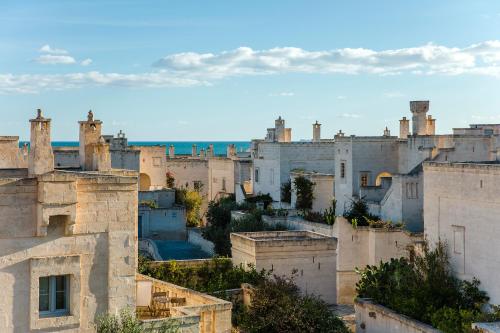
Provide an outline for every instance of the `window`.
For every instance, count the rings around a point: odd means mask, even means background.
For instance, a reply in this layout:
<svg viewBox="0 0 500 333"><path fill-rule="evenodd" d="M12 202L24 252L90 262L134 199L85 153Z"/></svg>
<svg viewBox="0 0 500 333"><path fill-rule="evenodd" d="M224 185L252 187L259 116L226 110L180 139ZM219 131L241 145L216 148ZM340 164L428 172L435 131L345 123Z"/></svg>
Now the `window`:
<svg viewBox="0 0 500 333"><path fill-rule="evenodd" d="M69 275L61 275L57 276L48 276L39 278L39 312L41 317L61 316L69 314Z"/></svg>
<svg viewBox="0 0 500 333"><path fill-rule="evenodd" d="M345 178L345 162L341 162L340 169L340 174L341 178Z"/></svg>
<svg viewBox="0 0 500 333"><path fill-rule="evenodd" d="M226 178L222 178L222 191L226 191Z"/></svg>
<svg viewBox="0 0 500 333"><path fill-rule="evenodd" d="M256 168L255 171L255 175L254 179L255 177L255 182L257 182L258 184L259 180L259 168Z"/></svg>
<svg viewBox="0 0 500 333"><path fill-rule="evenodd" d="M361 184L361 187L367 187L368 185L368 174L366 173L362 173L361 176L360 180Z"/></svg>
<svg viewBox="0 0 500 333"><path fill-rule="evenodd" d="M193 186L194 190L198 191L198 192L202 190L203 185L202 181L196 180L197 181L193 181Z"/></svg>

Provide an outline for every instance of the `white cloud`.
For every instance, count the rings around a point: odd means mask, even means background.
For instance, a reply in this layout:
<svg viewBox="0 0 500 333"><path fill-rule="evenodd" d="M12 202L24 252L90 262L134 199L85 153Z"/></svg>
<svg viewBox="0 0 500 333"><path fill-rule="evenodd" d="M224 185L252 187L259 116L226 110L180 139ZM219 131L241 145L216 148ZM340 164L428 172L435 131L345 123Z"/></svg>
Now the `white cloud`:
<svg viewBox="0 0 500 333"><path fill-rule="evenodd" d="M274 97L291 97L295 95L295 93L291 92L281 92L279 93L273 93L269 94L269 96Z"/></svg>
<svg viewBox="0 0 500 333"><path fill-rule="evenodd" d="M76 63L76 60L72 57L68 55L59 55L47 54L43 54L36 58L35 61L41 64L51 64L49 65L58 64L72 64Z"/></svg>
<svg viewBox="0 0 500 333"><path fill-rule="evenodd" d="M92 63L92 59L88 58L87 58L81 61L81 63L82 66L87 66L91 64Z"/></svg>
<svg viewBox="0 0 500 333"><path fill-rule="evenodd" d="M340 117L345 118L359 118L362 116L358 114L348 113L344 113L340 115Z"/></svg>
<svg viewBox="0 0 500 333"><path fill-rule="evenodd" d="M398 98L406 96L402 93L398 91L389 91L391 92L386 92L382 95L387 98Z"/></svg>
<svg viewBox="0 0 500 333"><path fill-rule="evenodd" d="M417 47L376 51L362 48L348 48L319 51L309 51L294 47L283 47L264 50L255 50L245 47L219 53L198 53L192 52L173 54L156 61L154 65L158 70L133 74L91 72L62 74L0 74L0 92L38 92L42 90L59 90L69 88L78 88L92 85L109 86L146 87L160 87L209 85L218 80L237 76L254 75L274 75L292 73L326 74L333 75L337 74L398 75L480 75L500 78L500 40L491 40L461 48L429 44ZM77 62L67 51L44 45L40 50L41 54L37 61L44 64L73 64ZM82 65L90 64L91 58L78 62ZM338 96L342 100L345 96Z"/></svg>
<svg viewBox="0 0 500 333"><path fill-rule="evenodd" d="M40 54L41 53L58 54L65 54L69 53L67 51L63 49L59 49L50 47L50 45L46 44L39 49Z"/></svg>
<svg viewBox="0 0 500 333"><path fill-rule="evenodd" d="M339 100L343 100L347 99L347 97L343 95L338 95L337 98Z"/></svg>
<svg viewBox="0 0 500 333"><path fill-rule="evenodd" d="M419 47L386 50L378 51L361 48L348 48L320 51L309 51L294 47L284 47L265 50L254 50L248 47L241 47L234 50L221 52L217 54L209 53L196 53L192 52L173 54L156 61L153 65L178 74L200 77L207 79L220 79L233 76L252 75L264 75L290 73L357 74L399 75L404 73L455 75L470 73L482 75L500 76L500 41L487 41L462 48L442 46L430 43Z"/></svg>

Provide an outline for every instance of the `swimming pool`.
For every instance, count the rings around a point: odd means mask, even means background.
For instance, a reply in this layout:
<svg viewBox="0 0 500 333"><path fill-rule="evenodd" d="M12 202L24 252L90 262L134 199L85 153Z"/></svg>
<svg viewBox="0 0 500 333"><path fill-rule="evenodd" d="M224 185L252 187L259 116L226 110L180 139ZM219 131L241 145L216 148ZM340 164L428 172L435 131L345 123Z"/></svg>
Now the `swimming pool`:
<svg viewBox="0 0 500 333"><path fill-rule="evenodd" d="M166 240L153 240L157 248L159 253L163 260L178 260L199 259L203 259L212 257L208 253L204 252L199 246L192 244L186 241Z"/></svg>

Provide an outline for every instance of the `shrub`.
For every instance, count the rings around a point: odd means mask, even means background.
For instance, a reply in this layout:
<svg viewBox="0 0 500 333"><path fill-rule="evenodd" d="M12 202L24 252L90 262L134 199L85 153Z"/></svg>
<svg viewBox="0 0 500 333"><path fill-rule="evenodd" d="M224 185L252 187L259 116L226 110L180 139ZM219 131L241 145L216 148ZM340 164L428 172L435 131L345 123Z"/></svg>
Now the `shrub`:
<svg viewBox="0 0 500 333"><path fill-rule="evenodd" d="M358 296L372 299L376 302L417 320L430 324L446 332L470 332L471 322L479 318L489 318L480 310L488 301L487 294L479 289L480 282L476 279L469 281L463 281L454 277L449 263L445 245L439 242L434 250L430 250L426 244L423 249L423 254L418 255L412 250L408 258L393 259L389 262L382 263L378 266L368 266L362 271L357 270L361 277L356 286ZM493 315L491 319L499 316Z"/></svg>
<svg viewBox="0 0 500 333"><path fill-rule="evenodd" d="M195 190L189 190L185 188L180 189L176 189L176 203L184 206L186 210L186 223L188 227L198 227L201 223L201 212L202 198L201 193Z"/></svg>
<svg viewBox="0 0 500 333"><path fill-rule="evenodd" d="M284 202L291 203L291 180L288 180L288 181L282 184L281 187L281 201Z"/></svg>
<svg viewBox="0 0 500 333"><path fill-rule="evenodd" d="M312 208L313 201L314 199L313 192L315 184L311 181L303 176L299 176L294 179L294 186L296 190L296 196L297 196L295 208L303 210L308 210Z"/></svg>
<svg viewBox="0 0 500 333"><path fill-rule="evenodd" d="M172 173L171 172L167 172L166 175L166 179L167 187L170 188L174 188L175 186L175 178L174 178Z"/></svg>
<svg viewBox="0 0 500 333"><path fill-rule="evenodd" d="M136 317L134 312L126 308L127 309L122 309L118 315L109 314L105 314L98 316L95 324L96 332L99 333L141 333L146 332L141 323ZM154 332L161 333L175 333L179 332L179 326L177 322L172 320L168 320L154 325ZM149 328L147 331L152 332Z"/></svg>
<svg viewBox="0 0 500 333"><path fill-rule="evenodd" d="M276 276L272 279L266 279L256 286L253 292L252 301L250 306L242 311L236 318L236 323L246 332L258 333L263 332L269 333L308 332L324 332L347 333L348 331L343 322L332 313L325 302L313 295L301 296L298 288L292 279Z"/></svg>
<svg viewBox="0 0 500 333"><path fill-rule="evenodd" d="M344 213L344 217L352 224L355 226L368 226L370 220L379 220L379 217L371 214L368 211L368 206L363 197L358 199L352 199L351 204L349 210Z"/></svg>
<svg viewBox="0 0 500 333"><path fill-rule="evenodd" d="M262 203L264 209L268 208L268 207L273 201L273 200L269 193L267 194L259 194L255 196L249 197L245 199L246 202L252 204Z"/></svg>
<svg viewBox="0 0 500 333"><path fill-rule="evenodd" d="M257 284L268 277L269 273L264 270L258 271L251 265L245 268L241 266L233 266L232 261L227 258L214 258L209 262L205 262L202 266L196 267L188 267L180 266L176 261L170 261L159 264L151 265L146 260L143 265L140 265L140 273L151 277L205 293L213 293L230 289L240 288L242 283Z"/></svg>

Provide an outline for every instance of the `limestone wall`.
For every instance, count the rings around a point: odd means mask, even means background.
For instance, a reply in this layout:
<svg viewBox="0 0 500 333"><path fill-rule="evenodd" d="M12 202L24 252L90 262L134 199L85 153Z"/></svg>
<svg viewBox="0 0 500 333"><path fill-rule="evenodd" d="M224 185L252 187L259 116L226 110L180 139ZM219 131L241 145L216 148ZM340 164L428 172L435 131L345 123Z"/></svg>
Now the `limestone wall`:
<svg viewBox="0 0 500 333"><path fill-rule="evenodd" d="M273 274L291 276L294 271L296 273L295 282L303 293L314 293L330 304L336 303L336 276L335 272L336 262L336 239L321 235L302 231L294 231L292 232L279 232L231 234L232 256L234 266L242 264L245 268L249 264L255 265L256 269L272 270ZM252 234L270 234L264 239L252 240ZM296 239L292 238L294 234L301 235L312 235L315 237L307 238L300 236ZM281 235L291 235L289 239L282 239Z"/></svg>
<svg viewBox="0 0 500 333"><path fill-rule="evenodd" d="M425 234L432 246L440 239L448 244L448 251L453 269L459 278L470 280L474 277L478 278L481 282L480 288L488 292L491 304L500 304L500 287L497 273L500 269L500 258L496 254L500 249L498 238L500 234L500 225L497 220L500 215L500 165L458 163L454 164L444 163L425 163L424 168L424 212Z"/></svg>
<svg viewBox="0 0 500 333"><path fill-rule="evenodd" d="M149 178L150 184L150 189L141 188L141 190L150 190L161 189L166 187L166 146L130 146L134 150L140 150L140 173L145 175Z"/></svg>
<svg viewBox="0 0 500 333"><path fill-rule="evenodd" d="M135 277L136 265L137 177L117 177L94 174L54 172L33 179L0 179L0 273L0 283L3 293L0 299L0 332L30 332L34 329L48 329L52 327L69 332L93 332L92 324L97 314L107 311L113 312L135 304ZM38 277L53 274L70 274L70 315L52 318L38 318Z"/></svg>
<svg viewBox="0 0 500 333"><path fill-rule="evenodd" d="M371 302L370 300L359 299L355 302L356 322L356 332L367 333L439 333L442 332L428 325L410 318L404 315L399 314L383 306Z"/></svg>
<svg viewBox="0 0 500 333"><path fill-rule="evenodd" d="M230 159L222 158L211 158L208 165L209 167L209 199L212 200L221 195L228 193L234 193L235 179L235 168L234 161Z"/></svg>
<svg viewBox="0 0 500 333"><path fill-rule="evenodd" d="M19 137L15 136L0 136L0 169L7 168L28 168L28 154L27 150L19 149Z"/></svg>

